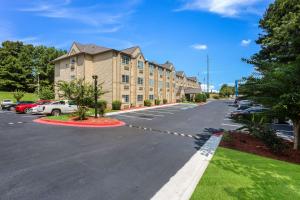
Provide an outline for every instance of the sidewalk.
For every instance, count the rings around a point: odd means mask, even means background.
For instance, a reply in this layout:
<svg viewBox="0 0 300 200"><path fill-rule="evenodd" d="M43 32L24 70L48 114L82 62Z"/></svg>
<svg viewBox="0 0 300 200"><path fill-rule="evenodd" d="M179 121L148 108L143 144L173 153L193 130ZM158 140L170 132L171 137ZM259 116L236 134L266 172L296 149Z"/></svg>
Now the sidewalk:
<svg viewBox="0 0 300 200"><path fill-rule="evenodd" d="M190 159L174 176L170 178L169 182L166 183L150 200L167 200L165 199L174 200L189 200L193 193L199 181L204 173L218 146L221 140L222 136L212 135L210 138Z"/></svg>

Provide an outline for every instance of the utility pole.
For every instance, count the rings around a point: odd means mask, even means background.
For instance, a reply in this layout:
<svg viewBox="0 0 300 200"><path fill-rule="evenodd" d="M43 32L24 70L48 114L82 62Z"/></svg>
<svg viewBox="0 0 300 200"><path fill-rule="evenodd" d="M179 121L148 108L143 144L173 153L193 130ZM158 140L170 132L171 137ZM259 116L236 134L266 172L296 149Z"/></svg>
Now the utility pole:
<svg viewBox="0 0 300 200"><path fill-rule="evenodd" d="M209 57L207 54L207 93L209 93Z"/></svg>

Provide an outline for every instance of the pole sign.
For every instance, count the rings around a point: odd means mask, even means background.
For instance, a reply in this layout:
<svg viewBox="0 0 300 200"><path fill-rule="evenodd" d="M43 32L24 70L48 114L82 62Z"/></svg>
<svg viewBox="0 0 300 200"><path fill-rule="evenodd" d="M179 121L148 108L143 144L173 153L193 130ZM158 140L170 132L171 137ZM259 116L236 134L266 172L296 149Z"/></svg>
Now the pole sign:
<svg viewBox="0 0 300 200"><path fill-rule="evenodd" d="M235 94L237 98L239 94L238 93L238 82L240 81L236 80L235 81Z"/></svg>

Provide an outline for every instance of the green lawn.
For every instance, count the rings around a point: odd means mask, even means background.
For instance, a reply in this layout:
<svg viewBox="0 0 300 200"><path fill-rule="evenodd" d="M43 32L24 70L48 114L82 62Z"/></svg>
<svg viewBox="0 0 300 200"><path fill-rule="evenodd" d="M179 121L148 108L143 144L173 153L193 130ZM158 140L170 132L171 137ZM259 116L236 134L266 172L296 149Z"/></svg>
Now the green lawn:
<svg viewBox="0 0 300 200"><path fill-rule="evenodd" d="M264 199L268 200L277 199L291 200L300 199L300 165L293 164L276 160L270 159L255 155L219 147L217 151L192 196L191 200L214 199L259 199Z"/></svg>
<svg viewBox="0 0 300 200"><path fill-rule="evenodd" d="M13 96L13 92L6 92L0 91L0 102L4 99L10 99L14 101L14 102L16 101ZM36 94L32 93L26 93L24 97L20 100L25 101L34 101L38 100L38 96Z"/></svg>
<svg viewBox="0 0 300 200"><path fill-rule="evenodd" d="M64 115L56 116L47 116L44 118L50 119L64 121L68 121L70 117L75 116L71 114L62 114Z"/></svg>

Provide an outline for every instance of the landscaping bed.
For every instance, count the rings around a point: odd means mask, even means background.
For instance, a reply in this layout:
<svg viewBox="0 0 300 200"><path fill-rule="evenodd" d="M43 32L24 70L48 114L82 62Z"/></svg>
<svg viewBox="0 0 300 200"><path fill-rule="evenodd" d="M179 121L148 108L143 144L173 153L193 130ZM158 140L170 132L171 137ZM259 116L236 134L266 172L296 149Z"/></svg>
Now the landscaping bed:
<svg viewBox="0 0 300 200"><path fill-rule="evenodd" d="M284 141L286 148L283 152L279 153L272 152L262 141L252 135L239 132L228 132L230 133L225 133L224 137L220 144L220 146L245 152L251 153L279 160L300 164L300 151L293 150L293 143L286 141Z"/></svg>
<svg viewBox="0 0 300 200"><path fill-rule="evenodd" d="M78 117L75 117L71 115L63 115L59 116L53 116L45 117L34 120L34 122L45 124L56 125L68 126L83 127L113 127L124 126L125 124L124 122L119 120L110 118L102 117L96 118L92 117L88 117L84 120L79 120Z"/></svg>

